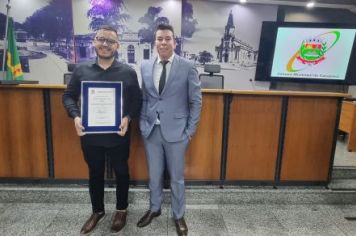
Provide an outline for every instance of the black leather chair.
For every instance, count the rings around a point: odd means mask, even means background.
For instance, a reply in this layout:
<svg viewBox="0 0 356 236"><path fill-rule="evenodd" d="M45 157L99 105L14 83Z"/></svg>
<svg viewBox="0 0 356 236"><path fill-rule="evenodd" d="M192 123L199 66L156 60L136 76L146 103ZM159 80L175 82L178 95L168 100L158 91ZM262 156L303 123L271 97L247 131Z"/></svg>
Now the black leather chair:
<svg viewBox="0 0 356 236"><path fill-rule="evenodd" d="M67 69L69 72L73 72L75 68L76 64L74 63L68 63L67 65Z"/></svg>
<svg viewBox="0 0 356 236"><path fill-rule="evenodd" d="M72 76L72 75L71 71L70 73L64 73L64 78L62 79L64 79L63 83L66 84L68 84Z"/></svg>
<svg viewBox="0 0 356 236"><path fill-rule="evenodd" d="M72 76L72 72L74 71L76 64L72 63L68 63L67 66L67 68L68 72L64 73L63 83L66 84L68 84Z"/></svg>

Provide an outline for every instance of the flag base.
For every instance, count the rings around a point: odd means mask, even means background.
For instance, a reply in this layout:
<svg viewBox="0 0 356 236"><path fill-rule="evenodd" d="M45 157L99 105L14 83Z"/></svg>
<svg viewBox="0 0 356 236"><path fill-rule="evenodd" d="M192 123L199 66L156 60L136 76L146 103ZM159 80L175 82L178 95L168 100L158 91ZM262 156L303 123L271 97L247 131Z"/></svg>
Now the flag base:
<svg viewBox="0 0 356 236"><path fill-rule="evenodd" d="M39 82L40 81L26 80L0 80L0 84L3 85L12 85L27 84L38 84Z"/></svg>

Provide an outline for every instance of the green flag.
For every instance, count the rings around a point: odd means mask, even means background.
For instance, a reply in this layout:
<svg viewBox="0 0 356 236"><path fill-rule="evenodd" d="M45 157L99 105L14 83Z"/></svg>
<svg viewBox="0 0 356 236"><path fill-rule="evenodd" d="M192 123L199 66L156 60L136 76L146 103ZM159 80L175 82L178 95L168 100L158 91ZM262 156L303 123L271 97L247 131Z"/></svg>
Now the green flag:
<svg viewBox="0 0 356 236"><path fill-rule="evenodd" d="M9 17L8 26L8 30L7 41L8 45L7 50L7 58L6 65L7 69L6 76L6 80L22 80L24 79L21 65L16 45L16 41L14 28L13 19Z"/></svg>

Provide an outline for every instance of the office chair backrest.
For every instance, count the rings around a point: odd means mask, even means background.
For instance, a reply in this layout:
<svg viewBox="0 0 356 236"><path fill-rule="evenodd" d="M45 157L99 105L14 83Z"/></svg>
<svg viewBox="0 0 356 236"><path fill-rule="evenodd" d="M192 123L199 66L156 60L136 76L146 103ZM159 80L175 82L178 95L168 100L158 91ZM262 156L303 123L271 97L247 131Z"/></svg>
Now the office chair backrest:
<svg viewBox="0 0 356 236"><path fill-rule="evenodd" d="M204 67L204 72L207 72L211 74L214 73L220 73L221 69L221 66L218 64L205 64Z"/></svg>
<svg viewBox="0 0 356 236"><path fill-rule="evenodd" d="M224 87L224 77L223 75L205 74L201 74L200 73L199 78L201 82L201 86L202 88L215 89L223 89Z"/></svg>

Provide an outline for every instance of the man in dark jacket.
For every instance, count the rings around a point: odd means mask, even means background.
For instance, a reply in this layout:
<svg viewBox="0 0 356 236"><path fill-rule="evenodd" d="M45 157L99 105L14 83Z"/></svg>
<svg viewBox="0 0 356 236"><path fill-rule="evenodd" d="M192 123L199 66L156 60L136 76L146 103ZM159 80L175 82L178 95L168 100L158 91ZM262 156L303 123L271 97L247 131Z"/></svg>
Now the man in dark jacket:
<svg viewBox="0 0 356 236"><path fill-rule="evenodd" d="M81 141L81 146L89 171L89 189L93 213L83 226L81 230L81 235L86 235L92 232L98 222L102 220L105 215L104 202L104 184L105 156L109 158L113 167L116 179L116 210L111 230L115 232L119 231L125 226L127 213L128 201L129 178L128 163L130 140L129 124L131 119L138 115L142 104L142 95L139 86L136 73L132 68L115 60L115 54L119 46L117 30L109 26L104 26L97 31L93 43L97 56L96 61L77 66L69 83L63 95L63 104L70 117L74 119L74 127ZM117 129L117 133L90 133L86 134L82 122L81 114L78 103L81 92L81 81L104 81L109 82L118 81L122 81L122 111L123 113L121 123Z"/></svg>

